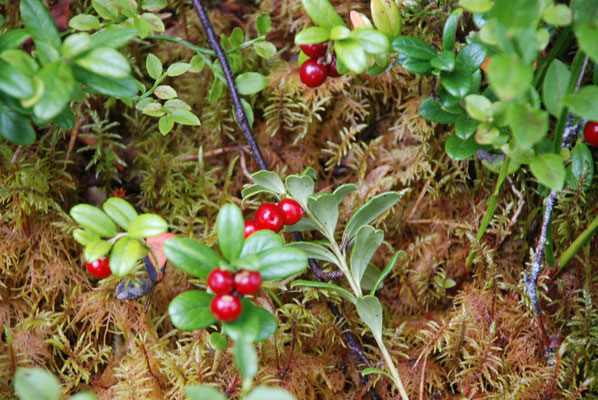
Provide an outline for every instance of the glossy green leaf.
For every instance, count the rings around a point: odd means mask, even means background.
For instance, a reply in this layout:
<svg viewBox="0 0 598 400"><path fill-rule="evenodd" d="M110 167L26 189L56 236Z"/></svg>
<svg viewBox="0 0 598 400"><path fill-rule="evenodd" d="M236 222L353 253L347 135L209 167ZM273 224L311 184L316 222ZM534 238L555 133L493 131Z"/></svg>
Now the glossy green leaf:
<svg viewBox="0 0 598 400"><path fill-rule="evenodd" d="M51 373L41 368L19 368L14 375L14 382L15 392L20 400L58 400L61 394L60 384L57 378Z"/></svg>
<svg viewBox="0 0 598 400"><path fill-rule="evenodd" d="M336 41L334 48L336 54L338 58L349 70L355 73L362 73L367 69L368 63L366 54L362 46L354 39L348 37L348 39Z"/></svg>
<svg viewBox="0 0 598 400"><path fill-rule="evenodd" d="M494 144L498 140L500 136L500 132L498 128L489 123L482 123L476 128L475 138L476 142L481 145L487 145Z"/></svg>
<svg viewBox="0 0 598 400"><path fill-rule="evenodd" d="M451 124L456 122L458 115L453 113L450 113L442 109L440 101L435 101L433 97L427 97L421 104L419 110L420 115L426 119L433 122L445 124Z"/></svg>
<svg viewBox="0 0 598 400"><path fill-rule="evenodd" d="M592 154L590 150L586 144L582 142L578 142L571 153L571 162L570 169L573 186L576 189L582 181L584 190L589 190L593 181L594 171L594 162Z"/></svg>
<svg viewBox="0 0 598 400"><path fill-rule="evenodd" d="M271 28L271 20L268 14L262 13L264 14L260 14L256 20L256 29L259 35L265 35L270 32Z"/></svg>
<svg viewBox="0 0 598 400"><path fill-rule="evenodd" d="M222 325L227 335L235 342L242 341L253 342L258 341L260 334L262 321L261 320L260 308L254 305L251 301L246 298L241 299L242 307L242 312L239 318L231 322L224 322ZM263 338L264 334L261 335Z"/></svg>
<svg viewBox="0 0 598 400"><path fill-rule="evenodd" d="M551 189L558 190L562 190L565 180L566 172L563 160L560 155L550 153L547 153L534 156L530 162L530 169L532 173L538 180L543 185Z"/></svg>
<svg viewBox="0 0 598 400"><path fill-rule="evenodd" d="M27 99L34 95L34 88L32 79L20 70L17 68L3 61L0 61L0 91L1 91L13 97L20 99Z"/></svg>
<svg viewBox="0 0 598 400"><path fill-rule="evenodd" d="M476 142L474 136L472 136L465 140L460 139L457 135L450 136L445 144L445 152L454 160L459 161L467 159L474 155L475 153L480 147Z"/></svg>
<svg viewBox="0 0 598 400"><path fill-rule="evenodd" d="M458 98L461 98L465 96L469 93L472 84L472 80L471 73L461 69L457 69L450 72L445 72L441 73L441 81L442 85L447 91L451 95Z"/></svg>
<svg viewBox="0 0 598 400"><path fill-rule="evenodd" d="M69 20L69 27L75 30L84 31L94 30L100 28L100 22L96 16L87 14L80 14L75 16Z"/></svg>
<svg viewBox="0 0 598 400"><path fill-rule="evenodd" d="M273 192L279 195L285 193L285 187L283 182L281 178L275 172L269 171L261 170L249 175L253 182L268 190Z"/></svg>
<svg viewBox="0 0 598 400"><path fill-rule="evenodd" d="M54 62L46 65L39 71L38 76L44 83L45 90L43 96L35 105L33 109L35 116L42 121L49 121L58 115L67 106L75 86L74 76L70 66L65 62L58 60Z"/></svg>
<svg viewBox="0 0 598 400"><path fill-rule="evenodd" d="M219 211L216 224L218 241L220 250L225 259L232 262L238 258L244 243L244 222L243 215L239 207L231 203L230 203L223 206Z"/></svg>
<svg viewBox="0 0 598 400"><path fill-rule="evenodd" d="M70 209L70 215L78 224L103 237L113 237L116 233L116 226L114 223L103 211L96 207L86 204L79 204Z"/></svg>
<svg viewBox="0 0 598 400"><path fill-rule="evenodd" d="M111 249L113 245L109 242L98 238L88 243L87 243L84 249L84 256L87 262L92 262L107 255Z"/></svg>
<svg viewBox="0 0 598 400"><path fill-rule="evenodd" d="M343 235L343 240L347 241L353 238L359 229L363 226L369 224L392 207L402 198L406 191L407 190L403 190L399 192L390 191L380 194L373 197L355 211L349 220L345 228Z"/></svg>
<svg viewBox="0 0 598 400"><path fill-rule="evenodd" d="M542 93L542 98L547 110L553 115L557 117L560 115L563 100L567 93L569 83L571 77L571 73L566 65L556 58L551 64L547 71L546 76L543 82Z"/></svg>
<svg viewBox="0 0 598 400"><path fill-rule="evenodd" d="M454 48L455 42L455 36L458 25L459 18L460 18L463 12L462 8L457 8L451 12L445 23L443 30L443 49L450 52Z"/></svg>
<svg viewBox="0 0 598 400"><path fill-rule="evenodd" d="M552 5L545 9L542 16L543 20L548 24L556 26L562 26L569 25L573 20L573 15L571 9L564 4L555 4L557 5Z"/></svg>
<svg viewBox="0 0 598 400"><path fill-rule="evenodd" d="M347 28L346 26L339 25L334 27L330 30L330 39L335 41L337 40L341 40L346 39L350 37L352 31Z"/></svg>
<svg viewBox="0 0 598 400"><path fill-rule="evenodd" d="M92 35L92 47L97 48L109 47L115 49L117 49L123 46L133 38L139 34L136 28L125 28L118 26L111 26L97 32Z"/></svg>
<svg viewBox="0 0 598 400"><path fill-rule="evenodd" d="M135 79L131 77L120 79L108 77L96 74L90 71L74 66L73 71L76 79L87 86L91 91L108 96L113 96L119 98L126 98L135 96L137 94L138 90Z"/></svg>
<svg viewBox="0 0 598 400"><path fill-rule="evenodd" d="M146 238L164 233L168 228L166 221L160 216L156 214L148 214L140 214L130 221L127 229L129 237L136 238Z"/></svg>
<svg viewBox="0 0 598 400"><path fill-rule="evenodd" d="M24 29L12 29L0 35L0 52L9 49L16 49L20 47L26 40L30 38L29 33Z"/></svg>
<svg viewBox="0 0 598 400"><path fill-rule="evenodd" d="M345 198L350 194L354 192L358 189L358 185L351 183L345 183L336 188L333 192L333 194L337 200L337 204L340 205Z"/></svg>
<svg viewBox="0 0 598 400"><path fill-rule="evenodd" d="M171 111L170 116L174 122L182 125L193 126L197 126L201 125L199 118L194 114L192 112L185 109L178 108Z"/></svg>
<svg viewBox="0 0 598 400"><path fill-rule="evenodd" d="M450 51L443 51L438 55L430 60L430 65L436 69L442 71L452 71L455 66L455 58L454 54ZM471 81L471 76L469 76L469 80Z"/></svg>
<svg viewBox="0 0 598 400"><path fill-rule="evenodd" d="M401 34L402 24L400 12L395 2L387 0L372 0L370 3L371 13L373 21L377 29L391 38L397 37Z"/></svg>
<svg viewBox="0 0 598 400"><path fill-rule="evenodd" d="M20 0L20 16L27 30L36 44L43 43L47 43L55 49L60 49L61 43L60 37L56 26L50 13L40 0Z"/></svg>
<svg viewBox="0 0 598 400"><path fill-rule="evenodd" d="M258 254L260 266L258 271L261 273L263 280L272 280L285 278L303 271L307 266L307 256L303 251L293 248L285 247L280 248L273 248L265 251Z"/></svg>
<svg viewBox="0 0 598 400"><path fill-rule="evenodd" d="M594 121L598 121L598 86L585 86L576 93L566 96L562 104L569 106L572 112L584 118Z"/></svg>
<svg viewBox="0 0 598 400"><path fill-rule="evenodd" d="M465 108L470 117L478 121L486 122L491 120L493 111L492 107L492 103L486 96L473 94L465 97Z"/></svg>
<svg viewBox="0 0 598 400"><path fill-rule="evenodd" d="M84 246L85 246L95 240L99 239L99 236L87 230L81 229L78 228L73 231L73 238L80 244Z"/></svg>
<svg viewBox="0 0 598 400"><path fill-rule="evenodd" d="M342 19L336 12L331 4L328 0L302 0L303 8L315 24L321 27L331 29L336 26L340 25L344 26L344 23Z"/></svg>
<svg viewBox="0 0 598 400"><path fill-rule="evenodd" d="M216 320L210 310L210 303L214 295L198 290L191 290L179 294L169 303L168 311L172 324L178 329L190 331L206 328L216 322Z"/></svg>
<svg viewBox="0 0 598 400"><path fill-rule="evenodd" d="M136 218L138 215L136 211L130 203L123 199L116 197L112 197L104 202L103 207L104 211L121 227L126 230L132 220Z"/></svg>
<svg viewBox="0 0 598 400"><path fill-rule="evenodd" d="M577 37L577 41L580 47L594 62L598 62L598 27L587 24L583 24L575 28L575 32Z"/></svg>
<svg viewBox="0 0 598 400"><path fill-rule="evenodd" d="M244 242L239 258L242 258L248 255L254 255L272 248L278 248L282 247L284 243L282 237L270 230L265 229L256 232L249 236Z"/></svg>
<svg viewBox="0 0 598 400"><path fill-rule="evenodd" d="M437 53L432 46L420 39L415 37L405 36L399 36L393 41L392 46L394 50L403 54L409 57L425 60L430 60L435 57L436 57Z"/></svg>
<svg viewBox="0 0 598 400"><path fill-rule="evenodd" d="M196 277L205 279L212 270L220 267L226 265L226 261L219 256L214 250L195 240L184 238L174 238L166 241L164 245L164 253L169 261L178 268L191 275Z"/></svg>
<svg viewBox="0 0 598 400"><path fill-rule="evenodd" d="M382 319L383 311L379 300L375 296L367 295L357 299L356 307L358 314L363 322L369 327L377 341L382 341Z"/></svg>
<svg viewBox="0 0 598 400"><path fill-rule="evenodd" d="M475 132L479 122L475 119L466 114L460 114L455 123L455 134L463 140L465 140L473 135Z"/></svg>
<svg viewBox="0 0 598 400"><path fill-rule="evenodd" d="M62 45L62 54L67 58L73 58L86 51L90 48L91 44L91 36L85 32L78 33L72 34L66 37Z"/></svg>
<svg viewBox="0 0 598 400"><path fill-rule="evenodd" d="M338 205L335 195L328 193L323 193L310 196L308 199L308 207L320 223L322 223L329 236L333 236L337 225L339 213L338 210Z"/></svg>
<svg viewBox="0 0 598 400"><path fill-rule="evenodd" d="M246 72L239 75L235 78L235 84L240 95L249 95L254 94L259 92L265 88L268 82L266 77L260 73L252 72Z"/></svg>
<svg viewBox="0 0 598 400"><path fill-rule="evenodd" d="M399 259L407 253L401 250L396 253L391 259L386 266L379 276L377 280L370 291L370 295L374 295L377 290L382 284L384 280L392 271L396 265Z"/></svg>
<svg viewBox="0 0 598 400"><path fill-rule="evenodd" d="M544 138L548 131L549 120L548 115L545 111L537 109L532 109L530 105L514 105L510 106L507 115L507 122L513 134L517 146L523 149L527 149L538 143Z"/></svg>
<svg viewBox="0 0 598 400"><path fill-rule="evenodd" d="M225 350L228 346L228 341L226 337L222 334L218 332L212 332L209 337L210 345L216 350L221 350L219 351Z"/></svg>
<svg viewBox="0 0 598 400"><path fill-rule="evenodd" d="M398 63L406 70L415 74L424 75L430 75L432 70L430 60L425 60L413 57L408 57L404 54L400 54L397 58Z"/></svg>
<svg viewBox="0 0 598 400"><path fill-rule="evenodd" d="M159 58L153 54L149 53L146 58L146 69L149 75L152 79L156 80L162 75L163 71L163 67L161 62Z"/></svg>
<svg viewBox="0 0 598 400"><path fill-rule="evenodd" d="M353 294L347 290L337 285L331 283L312 281L300 280L296 280L291 283L290 288L299 287L309 287L314 288L331 291L335 293L346 300L350 301L351 303L356 304L357 300Z"/></svg>
<svg viewBox="0 0 598 400"><path fill-rule="evenodd" d="M215 388L207 385L190 385L185 387L185 395L187 400L227 400L227 398L219 391Z"/></svg>
<svg viewBox="0 0 598 400"><path fill-rule="evenodd" d="M130 237L121 237L114 245L110 255L110 268L113 274L120 277L127 275L135 266L136 262L144 256L146 251L138 240Z"/></svg>
<svg viewBox="0 0 598 400"><path fill-rule="evenodd" d="M466 46L459 52L456 58L456 64L457 68L464 72L471 74L481 66L486 58L487 53L485 49L482 45L475 43Z"/></svg>
<svg viewBox="0 0 598 400"><path fill-rule="evenodd" d="M6 49L0 53L0 59L16 68L23 73L30 76L34 75L40 68L37 62L26 52L20 49ZM26 102L32 101L32 97L34 98L38 96L36 85L35 76L33 82L34 92L35 92ZM39 96L43 95L43 88Z"/></svg>
<svg viewBox="0 0 598 400"><path fill-rule="evenodd" d="M251 379L257 374L258 368L258 356L253 344L243 340L235 341L234 350L234 359L236 364L243 379Z"/></svg>
<svg viewBox="0 0 598 400"><path fill-rule="evenodd" d="M29 118L17 112L12 110L5 106L0 101L0 136L17 145L22 145L26 146L32 144L36 138L35 132L31 125Z"/></svg>
<svg viewBox="0 0 598 400"><path fill-rule="evenodd" d="M492 0L459 0L459 5L465 9L471 12L478 13L482 13L490 10L493 4Z"/></svg>
<svg viewBox="0 0 598 400"><path fill-rule="evenodd" d="M289 175L285 181L286 187L290 196L294 199L300 203L303 208L306 208L308 203L308 197L314 193L314 182L312 178L308 176L302 175Z"/></svg>
<svg viewBox="0 0 598 400"><path fill-rule="evenodd" d="M359 28L351 31L351 37L354 39L362 46L366 53L371 54L376 54L385 53L389 51L390 44L387 36L384 34L371 28L367 28Z"/></svg>
<svg viewBox="0 0 598 400"><path fill-rule="evenodd" d="M384 240L384 233L382 230L376 229L368 225L363 225L357 232L355 236L355 241L351 252L350 263L351 274L356 282L360 282L370 261Z"/></svg>
<svg viewBox="0 0 598 400"><path fill-rule="evenodd" d="M501 54L493 57L488 66L487 73L488 79L493 90L502 101L510 101L520 96L529 90L533 76L533 72L532 67L524 64L520 59L515 56L510 56L505 54Z"/></svg>
<svg viewBox="0 0 598 400"><path fill-rule="evenodd" d="M286 391L281 388L273 387L262 386L258 386L250 392L244 400L295 400L295 397Z"/></svg>
<svg viewBox="0 0 598 400"><path fill-rule="evenodd" d="M325 247L321 245L311 242L291 242L286 245L286 247L296 248L301 250L310 258L327 262L337 265L339 263L337 259L332 252Z"/></svg>

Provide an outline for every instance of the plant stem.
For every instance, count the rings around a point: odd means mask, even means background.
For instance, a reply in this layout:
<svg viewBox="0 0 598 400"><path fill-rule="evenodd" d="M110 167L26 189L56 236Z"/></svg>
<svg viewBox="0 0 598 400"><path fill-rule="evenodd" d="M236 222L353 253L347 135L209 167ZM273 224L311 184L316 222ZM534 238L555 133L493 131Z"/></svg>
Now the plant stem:
<svg viewBox="0 0 598 400"><path fill-rule="evenodd" d="M383 341L384 340L379 339L374 335L379 348L390 372L395 384L398 388L402 399L404 400L408 400L408 396L406 392L401 379L398 371L386 346Z"/></svg>
<svg viewBox="0 0 598 400"><path fill-rule="evenodd" d="M505 156L499 174L498 178L496 182L494 191L488 203L488 206L484 215L476 236L477 241L481 240L495 213L498 203L499 195L507 175L510 159L511 158ZM473 248L467 261L466 268L467 274L469 274L473 265L473 261L477 253L477 248Z"/></svg>
<svg viewBox="0 0 598 400"><path fill-rule="evenodd" d="M589 225L574 241L561 255L558 259L559 270L558 270L557 274L560 274L564 269L566 265L575 255L589 240L598 230L598 216L596 216Z"/></svg>

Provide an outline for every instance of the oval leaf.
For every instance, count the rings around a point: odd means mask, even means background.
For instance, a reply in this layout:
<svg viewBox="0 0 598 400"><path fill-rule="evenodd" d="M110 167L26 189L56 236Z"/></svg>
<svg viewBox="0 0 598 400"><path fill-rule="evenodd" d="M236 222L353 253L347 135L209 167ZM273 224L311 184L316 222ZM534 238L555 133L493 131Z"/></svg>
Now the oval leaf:
<svg viewBox="0 0 598 400"><path fill-rule="evenodd" d="M132 220L136 218L138 215L136 211L131 204L130 204L125 200L117 197L113 197L105 201L102 207L107 214L121 227L126 230Z"/></svg>
<svg viewBox="0 0 598 400"><path fill-rule="evenodd" d="M244 245L244 219L240 208L233 204L226 204L219 211L217 219L217 230L218 244L221 252L225 259L231 262L237 259Z"/></svg>
<svg viewBox="0 0 598 400"><path fill-rule="evenodd" d="M254 255L266 250L273 248L278 248L283 246L283 241L282 237L270 230L265 229L256 232L249 236L244 242L239 258L242 258L248 255Z"/></svg>
<svg viewBox="0 0 598 400"><path fill-rule="evenodd" d="M398 192L386 192L373 197L353 213L344 231L343 238L344 242L350 240L357 232L361 227L368 224L395 205L402 197L406 191L405 190Z"/></svg>
<svg viewBox="0 0 598 400"><path fill-rule="evenodd" d="M127 237L123 237L115 243L110 255L110 268L113 274L120 277L127 275L134 267L137 261L144 256L145 250L139 241L135 239Z"/></svg>
<svg viewBox="0 0 598 400"><path fill-rule="evenodd" d="M169 261L178 268L191 275L196 277L205 279L213 269L226 265L226 261L221 258L214 250L195 240L184 238L174 238L167 240L164 244L164 253Z"/></svg>
<svg viewBox="0 0 598 400"><path fill-rule="evenodd" d="M216 322L216 320L210 310L210 305L213 295L199 290L191 290L179 294L172 300L168 308L168 313L174 326L179 329L190 331L206 328Z"/></svg>
<svg viewBox="0 0 598 400"><path fill-rule="evenodd" d="M368 295L357 299L356 307L358 314L363 322L369 327L375 337L378 341L382 341L382 319L383 311L379 300L374 296Z"/></svg>
<svg viewBox="0 0 598 400"><path fill-rule="evenodd" d="M249 95L254 94L259 92L265 88L268 82L266 77L260 73L252 72L248 72L238 75L235 79L235 84L240 95Z"/></svg>
<svg viewBox="0 0 598 400"><path fill-rule="evenodd" d="M162 234L168 230L168 226L165 220L160 216L156 214L143 214L136 217L129 223L127 231L129 236L133 238L145 238Z"/></svg>
<svg viewBox="0 0 598 400"><path fill-rule="evenodd" d="M86 204L80 204L73 207L70 211L71 217L79 224L85 228L103 237L113 237L116 233L116 226L114 223L103 211L96 207Z"/></svg>
<svg viewBox="0 0 598 400"><path fill-rule="evenodd" d="M298 273L304 270L307 266L307 257L303 251L293 248L284 247L280 248L273 248L259 254L259 261L260 265L259 270L262 276L263 280L270 280L281 279Z"/></svg>
<svg viewBox="0 0 598 400"><path fill-rule="evenodd" d="M354 304L356 304L357 299L352 293L345 289L337 285L325 282L321 282L301 280L296 280L291 283L290 287L293 288L297 286L304 287L309 287L331 291Z"/></svg>

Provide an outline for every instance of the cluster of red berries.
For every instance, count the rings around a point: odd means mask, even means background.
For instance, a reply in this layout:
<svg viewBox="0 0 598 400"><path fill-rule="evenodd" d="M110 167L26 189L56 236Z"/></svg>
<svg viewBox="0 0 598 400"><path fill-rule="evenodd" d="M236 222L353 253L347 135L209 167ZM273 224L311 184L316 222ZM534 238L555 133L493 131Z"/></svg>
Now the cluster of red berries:
<svg viewBox="0 0 598 400"><path fill-rule="evenodd" d="M328 76L333 77L339 77L340 75L337 69L336 55L333 55L330 63L325 65L324 58L327 48L326 43L318 43L316 44L308 44L300 45L300 49L310 58L303 63L300 68L300 77L302 82L309 87L316 87L321 85L325 81Z"/></svg>
<svg viewBox="0 0 598 400"><path fill-rule="evenodd" d="M267 229L276 232L281 230L283 225L292 225L297 223L303 216L304 210L298 202L292 199L283 199L278 204L270 203L263 203L256 211L254 220L245 220L245 238L249 237L250 235L259 230Z"/></svg>
<svg viewBox="0 0 598 400"><path fill-rule="evenodd" d="M585 125L584 132L584 137L587 142L592 145L598 147L598 122L594 121L590 121Z"/></svg>
<svg viewBox="0 0 598 400"><path fill-rule="evenodd" d="M97 278L104 279L111 275L111 271L108 258L101 258L91 262L87 262L86 265L87 271L92 275Z"/></svg>
<svg viewBox="0 0 598 400"><path fill-rule="evenodd" d="M223 322L231 322L237 319L240 315L242 311L242 305L240 300L240 296L245 295L251 295L257 292L262 283L262 278L260 272L256 271L239 270L234 274L228 270L220 269L214 269L209 274L207 280L208 287L216 294L212 300L210 306L211 311L215 318Z"/></svg>

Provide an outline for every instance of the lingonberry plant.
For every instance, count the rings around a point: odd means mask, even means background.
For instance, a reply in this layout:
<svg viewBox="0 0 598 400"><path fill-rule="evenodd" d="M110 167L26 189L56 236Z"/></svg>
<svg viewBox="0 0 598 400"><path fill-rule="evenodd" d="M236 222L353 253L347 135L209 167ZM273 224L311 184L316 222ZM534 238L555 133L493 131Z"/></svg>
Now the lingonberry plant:
<svg viewBox="0 0 598 400"><path fill-rule="evenodd" d="M338 207L346 197L358 188L353 184L343 184L331 193L314 193L315 181L315 170L309 169L298 175L289 175L284 182L276 173L268 171L258 171L250 176L254 183L246 187L243 192L244 199L259 193L266 193L282 199L279 203L283 209L288 209L286 205L292 204L294 225L286 226L285 230L290 232L309 231L318 231L323 240L308 242L293 242L286 246L303 250L309 258L321 261L339 269L347 281L351 291L332 283L295 280L290 287L301 286L331 291L354 304L362 321L370 330L380 351L388 370L384 371L377 368L366 368L362 374L379 373L389 376L399 391L402 398L407 400L407 395L395 363L387 349L383 337L383 308L375 293L395 266L402 252L395 254L385 268L381 271L369 263L384 240L384 232L369 225L377 218L393 207L400 199L405 192L386 192L373 197L355 211L347 222L341 235L337 235L339 212Z"/></svg>

